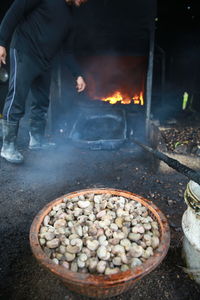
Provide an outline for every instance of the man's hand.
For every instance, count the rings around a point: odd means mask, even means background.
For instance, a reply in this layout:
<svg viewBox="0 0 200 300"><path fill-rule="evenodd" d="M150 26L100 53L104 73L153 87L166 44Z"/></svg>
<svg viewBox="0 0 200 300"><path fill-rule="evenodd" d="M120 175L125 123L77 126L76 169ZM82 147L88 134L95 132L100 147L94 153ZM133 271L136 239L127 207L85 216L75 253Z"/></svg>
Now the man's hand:
<svg viewBox="0 0 200 300"><path fill-rule="evenodd" d="M82 76L79 76L76 81L77 85L76 86L77 90L79 93L85 90L86 86L86 84Z"/></svg>
<svg viewBox="0 0 200 300"><path fill-rule="evenodd" d="M0 68L2 63L5 64L6 64L6 57L7 55L5 47L1 46L0 47Z"/></svg>

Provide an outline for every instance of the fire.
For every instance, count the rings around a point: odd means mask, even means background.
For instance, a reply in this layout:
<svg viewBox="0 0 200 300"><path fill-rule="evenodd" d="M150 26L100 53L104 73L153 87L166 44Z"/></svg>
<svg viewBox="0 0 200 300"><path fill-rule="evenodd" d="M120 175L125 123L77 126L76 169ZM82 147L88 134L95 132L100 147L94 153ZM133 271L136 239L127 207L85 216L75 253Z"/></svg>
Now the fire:
<svg viewBox="0 0 200 300"><path fill-rule="evenodd" d="M112 96L105 98L100 99L103 101L109 102L111 104L116 104L117 102L121 102L121 104L129 104L133 103L139 105L144 105L144 101L143 94L141 91L139 95L137 94L135 94L133 98L125 96L122 95L120 91L116 91Z"/></svg>

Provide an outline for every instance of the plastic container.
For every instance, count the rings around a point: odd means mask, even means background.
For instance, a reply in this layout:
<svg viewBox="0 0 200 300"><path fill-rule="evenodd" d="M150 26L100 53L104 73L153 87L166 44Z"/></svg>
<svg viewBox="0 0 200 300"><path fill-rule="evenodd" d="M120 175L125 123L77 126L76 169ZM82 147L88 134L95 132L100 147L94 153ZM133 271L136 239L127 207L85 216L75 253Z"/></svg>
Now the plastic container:
<svg viewBox="0 0 200 300"><path fill-rule="evenodd" d="M30 244L34 255L40 264L62 280L68 289L90 297L103 298L115 296L124 292L133 287L134 283L153 270L160 264L166 255L170 244L170 233L167 220L160 210L150 201L142 197L132 193L124 191L112 189L89 189L71 193L63 196L55 200L48 204L38 213L33 222L30 231ZM144 206L148 208L149 214L152 218L158 222L160 233L160 245L155 251L153 256L141 265L127 271L112 275L96 275L79 273L70 271L61 266L55 264L46 256L41 247L38 240L38 233L44 218L52 209L52 207L62 202L64 197L71 198L85 194L90 193L98 194L109 193L113 195L125 197L139 202Z"/></svg>
<svg viewBox="0 0 200 300"><path fill-rule="evenodd" d="M182 218L182 226L184 234L183 245L183 256L186 262L187 267L186 271L192 279L194 279L200 285L200 187L196 182L190 181L187 186L185 193L185 200L188 206L188 207Z"/></svg>

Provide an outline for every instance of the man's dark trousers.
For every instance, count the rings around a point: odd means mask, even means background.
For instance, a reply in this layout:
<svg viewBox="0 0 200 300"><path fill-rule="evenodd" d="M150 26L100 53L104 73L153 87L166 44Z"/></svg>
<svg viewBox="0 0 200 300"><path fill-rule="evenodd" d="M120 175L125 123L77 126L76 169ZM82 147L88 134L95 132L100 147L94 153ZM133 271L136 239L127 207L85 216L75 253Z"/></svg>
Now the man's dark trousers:
<svg viewBox="0 0 200 300"><path fill-rule="evenodd" d="M18 123L25 113L25 109L26 99L28 95L29 91L31 91L33 100L31 105L30 118L31 120L40 121L44 121L48 109L49 103L50 76L50 71L41 66L36 57L31 56L16 49L10 48L10 70L9 89L7 97L5 103L3 113L3 118L9 122Z"/></svg>

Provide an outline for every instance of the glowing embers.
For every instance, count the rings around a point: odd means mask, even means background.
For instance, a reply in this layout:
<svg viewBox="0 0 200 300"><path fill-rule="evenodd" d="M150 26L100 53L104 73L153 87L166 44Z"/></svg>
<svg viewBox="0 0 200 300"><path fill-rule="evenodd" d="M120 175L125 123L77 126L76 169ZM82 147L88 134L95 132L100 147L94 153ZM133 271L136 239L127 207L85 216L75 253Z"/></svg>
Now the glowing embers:
<svg viewBox="0 0 200 300"><path fill-rule="evenodd" d="M134 97L130 98L132 97L122 95L120 91L116 91L113 95L106 98L102 98L101 100L107 102L109 102L111 104L115 104L119 102L122 104L129 104L133 103L134 104L143 106L144 104L144 99L143 94L141 91L139 95L135 94Z"/></svg>

